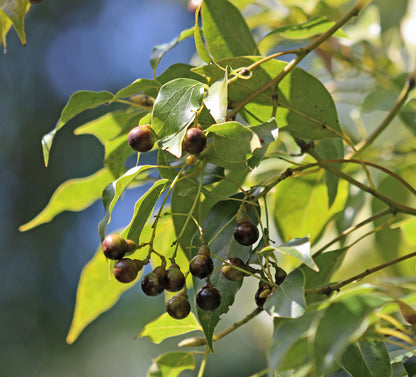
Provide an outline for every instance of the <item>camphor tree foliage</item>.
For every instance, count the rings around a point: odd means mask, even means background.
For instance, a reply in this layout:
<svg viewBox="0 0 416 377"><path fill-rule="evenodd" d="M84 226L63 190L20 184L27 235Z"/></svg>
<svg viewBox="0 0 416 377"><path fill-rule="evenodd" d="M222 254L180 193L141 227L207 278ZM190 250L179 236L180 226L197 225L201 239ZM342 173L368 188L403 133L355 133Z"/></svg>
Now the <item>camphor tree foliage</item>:
<svg viewBox="0 0 416 377"><path fill-rule="evenodd" d="M70 180L58 188L44 210L20 229L24 231L49 221L64 210L81 211L101 198L105 211L98 228L102 243L81 274L72 324L66 341L71 344L91 321L114 305L126 289L141 289L148 297L166 293L166 313L148 323L139 335L157 343L174 336L182 336L178 349L157 358L149 368L148 376L178 376L183 370L197 368L201 377L209 354L215 351L215 343L265 311L273 318L274 327L267 353L268 367L255 376L415 376L416 346L413 327L416 323L415 265L412 257L416 256L416 112L414 51L406 12L396 12L397 5L381 1L282 1L204 0L195 11L195 24L168 43L154 47L150 62L154 72L153 79L140 78L116 93L80 91L70 97L55 128L42 139L45 162L47 166L55 133L84 110L106 105L107 113L75 130L76 135L92 134L105 146L104 167L89 177ZM118 233L106 232L113 210L125 190L151 183L151 187L137 199L132 217ZM256 281L258 292L238 295L252 304L252 312L241 313L241 320L219 333L216 328L232 306L244 279ZM187 37L194 39L197 52L192 65L174 64L161 74L156 70L163 55ZM155 157L153 163L141 164L143 152ZM137 154L137 164L129 167L126 161Z"/></svg>

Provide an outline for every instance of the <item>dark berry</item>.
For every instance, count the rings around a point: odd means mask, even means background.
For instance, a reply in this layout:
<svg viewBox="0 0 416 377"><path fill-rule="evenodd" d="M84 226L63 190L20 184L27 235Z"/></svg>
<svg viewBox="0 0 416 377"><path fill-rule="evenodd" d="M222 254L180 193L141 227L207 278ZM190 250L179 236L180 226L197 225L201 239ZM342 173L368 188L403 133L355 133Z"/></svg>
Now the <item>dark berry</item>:
<svg viewBox="0 0 416 377"><path fill-rule="evenodd" d="M271 291L270 287L260 287L256 292L255 297L255 301L258 307L263 308L263 306L271 292Z"/></svg>
<svg viewBox="0 0 416 377"><path fill-rule="evenodd" d="M180 270L179 266L175 264L173 264L166 270L165 279L165 288L167 291L174 292L180 291L185 285L185 277L181 271Z"/></svg>
<svg viewBox="0 0 416 377"><path fill-rule="evenodd" d="M185 293L180 293L172 297L167 301L166 306L167 313L172 317L176 319L182 319L186 317L187 317L190 312L191 309L190 304Z"/></svg>
<svg viewBox="0 0 416 377"><path fill-rule="evenodd" d="M259 236L259 232L257 228L254 224L249 221L241 221L243 222L239 222L234 230L234 237L237 242L243 245L248 246L253 244L258 240Z"/></svg>
<svg viewBox="0 0 416 377"><path fill-rule="evenodd" d="M161 277L157 272L153 271L145 276L144 277L141 284L142 289L144 293L148 296L156 296L160 294L164 291L164 277Z"/></svg>
<svg viewBox="0 0 416 377"><path fill-rule="evenodd" d="M186 151L191 154L198 154L202 152L206 145L206 137L202 130L200 128L194 127L189 129L188 129L185 136L183 145Z"/></svg>
<svg viewBox="0 0 416 377"><path fill-rule="evenodd" d="M138 273L144 265L140 261L127 258L124 258L116 262L113 268L113 274L117 280L123 283L129 283L136 279Z"/></svg>
<svg viewBox="0 0 416 377"><path fill-rule="evenodd" d="M230 257L225 260L225 261L222 266L221 271L224 277L229 280L232 281L237 281L242 279L242 278L247 275L243 272L233 267L234 266L238 267L242 269L247 269L247 266L240 258L236 257Z"/></svg>
<svg viewBox="0 0 416 377"><path fill-rule="evenodd" d="M278 285L282 284L285 279L287 275L286 271L279 267L276 267L275 278L275 283Z"/></svg>
<svg viewBox="0 0 416 377"><path fill-rule="evenodd" d="M152 149L155 141L153 133L150 124L135 127L129 132L128 137L128 143L132 149L138 152L146 152Z"/></svg>
<svg viewBox="0 0 416 377"><path fill-rule="evenodd" d="M220 306L221 300L221 296L218 290L214 287L210 285L206 285L197 292L196 298L196 302L199 307L203 310L208 312L212 312L216 310Z"/></svg>
<svg viewBox="0 0 416 377"><path fill-rule="evenodd" d="M111 234L106 236L102 244L102 249L104 254L108 259L117 260L121 259L129 250L129 246L124 238L117 234Z"/></svg>
<svg viewBox="0 0 416 377"><path fill-rule="evenodd" d="M209 256L205 255L196 255L190 262L189 266L189 270L193 276L203 279L207 277L212 273L214 265L212 260Z"/></svg>

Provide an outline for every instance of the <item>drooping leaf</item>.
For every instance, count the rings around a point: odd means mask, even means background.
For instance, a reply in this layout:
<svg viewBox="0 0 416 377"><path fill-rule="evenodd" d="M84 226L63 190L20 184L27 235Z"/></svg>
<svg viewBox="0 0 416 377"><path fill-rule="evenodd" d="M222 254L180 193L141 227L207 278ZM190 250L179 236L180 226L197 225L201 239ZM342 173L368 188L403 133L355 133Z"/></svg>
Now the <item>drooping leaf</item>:
<svg viewBox="0 0 416 377"><path fill-rule="evenodd" d="M153 321L147 324L137 337L146 337L150 339L153 343L159 344L164 340L171 337L180 335L194 331L202 331L201 327L198 323L194 314L191 312L187 317L181 320L177 320L173 318L167 313L162 314L162 315Z"/></svg>
<svg viewBox="0 0 416 377"><path fill-rule="evenodd" d="M364 294L358 294L358 290L355 295L346 295L326 308L315 324L313 325L316 329L315 335L312 342L312 349L316 367L319 374L323 373L332 367L336 359L344 353L348 346L358 340L365 332L369 325L369 321L368 317L373 310L383 305L387 301L379 296Z"/></svg>
<svg viewBox="0 0 416 377"><path fill-rule="evenodd" d="M10 27L9 19L14 27L23 45L26 45L26 38L24 26L24 20L26 15L30 8L30 2L27 0L0 0L0 35L1 37L0 42L5 41L6 35Z"/></svg>
<svg viewBox="0 0 416 377"><path fill-rule="evenodd" d="M274 248L276 251L285 254L290 255L302 262L307 266L313 270L319 272L319 268L311 256L310 243L308 236L303 238L296 238Z"/></svg>
<svg viewBox="0 0 416 377"><path fill-rule="evenodd" d="M86 326L98 317L102 313L111 308L118 300L122 293L133 286L137 282L139 278L132 283L122 284L114 278L110 279L109 277L107 260L103 254L100 246L93 258L88 263L84 268L81 274L78 286L74 313L70 329L66 339L67 343L73 343ZM138 273L140 278L141 272Z"/></svg>
<svg viewBox="0 0 416 377"><path fill-rule="evenodd" d="M282 38L289 39L306 39L325 32L336 23L329 20L325 17L317 17L300 24L299 24L280 27L272 31L263 38L263 40L272 35L279 34ZM336 36L347 37L345 33L339 28L333 35Z"/></svg>
<svg viewBox="0 0 416 377"><path fill-rule="evenodd" d="M252 247L243 246L237 243L234 239L233 233L237 222L231 220L235 217L240 205L239 201L231 200L219 202L212 207L202 225L204 232L204 238L208 243L216 236L215 240L210 244L210 248L213 255L214 271L223 263L215 257L214 254L223 260L229 256L237 256L243 260L247 260ZM228 312L229 308L234 302L235 295L241 286L243 280L237 281L228 281L218 270L210 276L210 280L214 286L218 289L221 295L221 303L218 309L213 312L207 312L203 311L197 307L197 314L200 323L204 331L208 346L213 350L213 343L212 339L215 328L219 322L222 314ZM207 283L203 280L194 278L193 281L195 294ZM191 256L195 256L199 246L198 237L195 237ZM255 223L259 222L250 209L251 221ZM242 199L242 195L238 194L234 198Z"/></svg>
<svg viewBox="0 0 416 377"><path fill-rule="evenodd" d="M274 317L285 318L298 318L304 314L306 306L304 291L305 279L303 273L300 269L296 269L287 276L283 282L270 297L269 297L264 305L265 310Z"/></svg>
<svg viewBox="0 0 416 377"><path fill-rule="evenodd" d="M135 243L139 243L141 233L149 218L152 213L157 201L169 182L167 179L161 179L154 183L152 187L143 194L139 200L135 203L134 212L131 220L128 226L123 231L121 234L125 238L133 240Z"/></svg>
<svg viewBox="0 0 416 377"><path fill-rule="evenodd" d="M181 78L170 81L162 86L155 101L152 116L152 127L156 133L162 148L167 150L178 158L182 155L181 144L186 128L194 119L196 115L196 111L201 107L204 93L204 86L201 82L190 79Z"/></svg>
<svg viewBox="0 0 416 377"><path fill-rule="evenodd" d="M170 42L159 45L154 46L150 59L150 64L156 74L157 68L163 56L170 50L177 46L179 42L194 35L194 27L189 28L183 31L176 37L172 40Z"/></svg>
<svg viewBox="0 0 416 377"><path fill-rule="evenodd" d="M206 43L211 56L216 60L235 56L254 55L258 53L256 44L249 28L239 10L232 4L226 0L204 0L202 7L202 12L203 32Z"/></svg>
<svg viewBox="0 0 416 377"><path fill-rule="evenodd" d="M196 50L199 56L204 62L208 63L212 61L213 60L209 53L205 44L202 38L202 31L199 25L199 18L200 12L202 5L202 1L199 6L197 8L195 12L194 36Z"/></svg>
<svg viewBox="0 0 416 377"><path fill-rule="evenodd" d="M218 81L211 85L208 91L207 95L204 99L204 103L206 107L210 113L217 123L222 123L226 121L226 116L228 104L228 82L227 84L228 77L227 70L223 79Z"/></svg>
<svg viewBox="0 0 416 377"><path fill-rule="evenodd" d="M177 377L184 370L188 369L193 370L195 367L195 358L192 352L182 352L178 351L176 352L170 352L160 356L153 361L153 363L149 369L146 377Z"/></svg>
<svg viewBox="0 0 416 377"><path fill-rule="evenodd" d="M142 92L148 89L154 88L155 89L160 89L160 83L154 80L142 79L138 79L133 82L124 88L120 89L114 96L114 99L129 97Z"/></svg>
<svg viewBox="0 0 416 377"><path fill-rule="evenodd" d="M45 166L49 165L48 164L50 151L56 132L75 116L88 109L92 109L112 100L113 94L107 91L98 92L84 91L78 91L71 96L68 102L62 111L59 119L54 129L42 137L42 144Z"/></svg>
<svg viewBox="0 0 416 377"><path fill-rule="evenodd" d="M111 219L111 214L114 207L119 198L124 191L140 173L154 167L150 165L144 165L142 166L137 166L130 169L124 174L119 178L107 186L104 190L102 194L102 199L105 210L105 213L103 217L98 226L98 228L101 240L105 239L105 234L106 228L109 223Z"/></svg>
<svg viewBox="0 0 416 377"><path fill-rule="evenodd" d="M343 210L348 195L346 182L341 182L336 200L332 206L328 209L327 191L322 179L322 174L312 174L305 177L296 177L296 179L289 178L279 183L276 187L276 191L274 197L274 216L282 237L284 241L301 236L309 236L312 245L314 243L323 230L330 219L339 212Z"/></svg>
<svg viewBox="0 0 416 377"><path fill-rule="evenodd" d="M3 43L3 51L5 52L7 51L7 47L6 36L12 25L12 22L10 18L3 12L1 8L0 9L0 44Z"/></svg>
<svg viewBox="0 0 416 377"><path fill-rule="evenodd" d="M48 204L37 216L27 223L19 227L19 231L26 231L39 225L50 221L56 216L62 212L67 211L81 211L89 206L99 199L104 188L104 187L113 180L111 173L106 169L102 169L90 176L83 178L72 179L65 182L58 187L52 196Z"/></svg>
<svg viewBox="0 0 416 377"><path fill-rule="evenodd" d="M342 367L345 370L353 377L390 377L392 374L392 368L390 363L390 359L388 351L384 342L373 340L361 340L356 343L349 346L342 357L338 362Z"/></svg>

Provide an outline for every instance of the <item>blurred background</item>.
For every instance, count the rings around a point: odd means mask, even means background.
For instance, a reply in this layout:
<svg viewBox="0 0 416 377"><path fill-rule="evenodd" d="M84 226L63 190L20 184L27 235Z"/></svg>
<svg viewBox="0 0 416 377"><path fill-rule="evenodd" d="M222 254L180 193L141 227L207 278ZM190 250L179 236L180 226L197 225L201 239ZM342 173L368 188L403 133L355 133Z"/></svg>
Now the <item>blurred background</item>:
<svg viewBox="0 0 416 377"><path fill-rule="evenodd" d="M44 208L57 186L68 179L90 175L102 166L103 148L92 136L73 136L73 129L97 115L94 111L83 113L66 126L56 139L48 169L44 167L41 146L41 137L53 128L69 96L77 90L108 90L114 92L138 78L152 78L153 73L148 61L154 45L168 42L194 23L194 15L188 11L186 1L174 0L89 0L45 0L38 5L34 4L26 18L27 47L22 46L13 29L7 34L7 54L0 53L0 230L2 261L0 271L2 285L0 296L0 377L124 376L145 376L152 359L165 352L174 350L178 338L156 345L145 339L134 339L146 324L164 312L163 297L148 300L137 287L124 294L118 304L90 325L73 345L66 345L65 338L71 322L79 276L84 265L93 255L99 242L97 225L103 214L102 204L98 202L82 213L67 212L58 216L54 221L24 233L18 232L18 227L31 219ZM210 356L206 376L218 376L217 366L228 376L246 376L265 367L264 349L268 340L248 338L236 341L236 336L230 336L217 346L218 356ZM167 54L159 66L158 74L175 62L188 63L194 52L193 40L188 39ZM110 226L114 229L124 227L129 220L137 193L126 195L119 203Z"/></svg>

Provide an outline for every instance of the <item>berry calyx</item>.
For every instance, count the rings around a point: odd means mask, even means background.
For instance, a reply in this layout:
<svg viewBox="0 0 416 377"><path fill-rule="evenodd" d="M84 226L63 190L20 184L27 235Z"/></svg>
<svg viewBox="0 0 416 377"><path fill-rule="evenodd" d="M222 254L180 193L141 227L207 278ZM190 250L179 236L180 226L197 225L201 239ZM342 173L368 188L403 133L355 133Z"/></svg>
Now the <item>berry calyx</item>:
<svg viewBox="0 0 416 377"><path fill-rule="evenodd" d="M143 279L141 285L143 292L148 296L156 296L160 294L164 291L165 276L161 267L157 267L154 271L146 275Z"/></svg>
<svg viewBox="0 0 416 377"><path fill-rule="evenodd" d="M204 311L211 312L215 311L220 305L221 301L221 296L219 292L216 288L208 284L199 290L196 296L196 302L199 308Z"/></svg>
<svg viewBox="0 0 416 377"><path fill-rule="evenodd" d="M198 154L202 152L206 145L206 137L205 135L201 129L197 127L194 127L187 130L183 143L183 145L186 151L191 154Z"/></svg>
<svg viewBox="0 0 416 377"><path fill-rule="evenodd" d="M214 266L212 259L208 255L204 255L198 254L191 260L189 266L189 270L193 276L200 278L198 279L203 279L207 277L212 273Z"/></svg>
<svg viewBox="0 0 416 377"><path fill-rule="evenodd" d="M115 263L113 269L113 274L117 280L123 283L129 283L135 280L137 276L139 271L142 269L143 265L142 261L129 259L130 258L124 258Z"/></svg>
<svg viewBox="0 0 416 377"><path fill-rule="evenodd" d="M238 267L242 269L247 269L247 266L240 258L236 257L228 257L224 262L221 268L222 273L225 278L231 281L237 281L242 279L246 274L240 270L237 269L232 266L234 266Z"/></svg>
<svg viewBox="0 0 416 377"><path fill-rule="evenodd" d="M178 319L178 320L186 318L189 314L191 309L191 307L186 294L182 292L172 297L167 301L166 306L167 313L173 318Z"/></svg>
<svg viewBox="0 0 416 377"><path fill-rule="evenodd" d="M149 123L145 125L139 126L134 127L128 134L128 143L132 149L138 152L146 152L152 149L155 141L152 129Z"/></svg>
<svg viewBox="0 0 416 377"><path fill-rule="evenodd" d="M173 264L166 270L165 279L165 288L167 291L174 292L180 291L185 285L185 277L177 264Z"/></svg>
<svg viewBox="0 0 416 377"><path fill-rule="evenodd" d="M234 230L234 237L237 242L243 245L248 246L249 246L253 244L258 240L259 236L259 232L256 226L252 223L250 221L246 220L238 223Z"/></svg>
<svg viewBox="0 0 416 377"><path fill-rule="evenodd" d="M122 259L125 254L129 251L129 246L125 239L119 235L114 233L105 237L102 243L102 250L104 254L108 259L117 260Z"/></svg>

